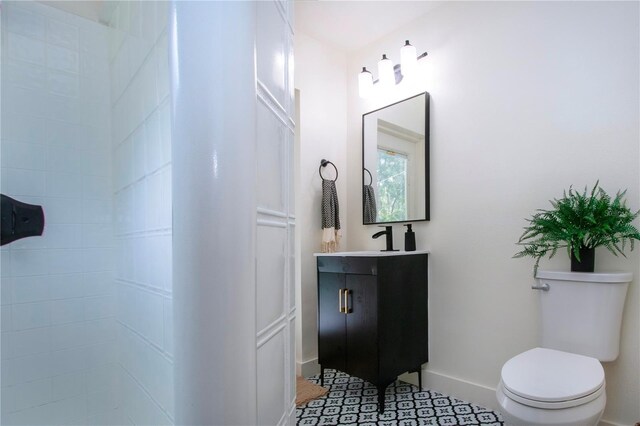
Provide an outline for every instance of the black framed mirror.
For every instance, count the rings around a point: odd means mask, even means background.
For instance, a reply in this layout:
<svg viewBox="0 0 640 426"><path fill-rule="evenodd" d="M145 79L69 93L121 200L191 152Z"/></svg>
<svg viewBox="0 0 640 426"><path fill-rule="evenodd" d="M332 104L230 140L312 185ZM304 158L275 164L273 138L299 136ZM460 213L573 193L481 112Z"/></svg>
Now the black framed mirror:
<svg viewBox="0 0 640 426"><path fill-rule="evenodd" d="M362 174L363 196L363 224L377 224L420 221L430 220L429 159L429 93L425 92L362 115L363 169Z"/></svg>

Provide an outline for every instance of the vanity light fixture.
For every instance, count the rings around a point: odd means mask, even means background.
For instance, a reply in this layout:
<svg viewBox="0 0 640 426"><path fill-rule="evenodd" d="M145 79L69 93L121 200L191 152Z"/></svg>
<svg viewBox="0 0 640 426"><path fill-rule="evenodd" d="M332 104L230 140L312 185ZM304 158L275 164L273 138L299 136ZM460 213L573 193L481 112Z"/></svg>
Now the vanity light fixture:
<svg viewBox="0 0 640 426"><path fill-rule="evenodd" d="M382 58L378 63L378 80L373 80L373 74L364 67L358 77L359 87L359 94L361 98L366 98L370 96L375 84L379 83L381 87L389 88L401 82L405 78L412 78L417 72L417 61L427 56L427 52L422 53L421 55L417 56L415 47L410 44L409 40L406 40L400 52L401 60L401 64L394 65L392 61L388 58L386 54L382 54Z"/></svg>

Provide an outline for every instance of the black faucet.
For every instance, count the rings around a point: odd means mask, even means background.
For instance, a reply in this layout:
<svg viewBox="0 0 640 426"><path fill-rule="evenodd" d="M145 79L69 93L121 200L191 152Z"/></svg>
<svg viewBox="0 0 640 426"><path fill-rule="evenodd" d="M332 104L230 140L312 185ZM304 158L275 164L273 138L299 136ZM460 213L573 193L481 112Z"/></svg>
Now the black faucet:
<svg viewBox="0 0 640 426"><path fill-rule="evenodd" d="M393 249L393 241L392 226L380 226L385 228L385 230L384 231L380 231L376 233L371 238L375 239L383 235L386 235L386 249L380 251L399 251Z"/></svg>

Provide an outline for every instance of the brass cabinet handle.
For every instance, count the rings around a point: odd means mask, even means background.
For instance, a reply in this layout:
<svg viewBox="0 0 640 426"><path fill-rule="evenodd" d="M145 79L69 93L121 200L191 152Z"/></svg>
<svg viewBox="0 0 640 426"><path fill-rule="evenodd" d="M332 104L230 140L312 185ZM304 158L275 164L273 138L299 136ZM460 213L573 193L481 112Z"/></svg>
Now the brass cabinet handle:
<svg viewBox="0 0 640 426"><path fill-rule="evenodd" d="M344 313L347 314L351 312L351 309L349 309L349 301L348 297L351 290L347 289L346 288L344 294L345 300Z"/></svg>
<svg viewBox="0 0 640 426"><path fill-rule="evenodd" d="M342 296L343 289L339 289L339 312L342 313L343 313L342 300Z"/></svg>

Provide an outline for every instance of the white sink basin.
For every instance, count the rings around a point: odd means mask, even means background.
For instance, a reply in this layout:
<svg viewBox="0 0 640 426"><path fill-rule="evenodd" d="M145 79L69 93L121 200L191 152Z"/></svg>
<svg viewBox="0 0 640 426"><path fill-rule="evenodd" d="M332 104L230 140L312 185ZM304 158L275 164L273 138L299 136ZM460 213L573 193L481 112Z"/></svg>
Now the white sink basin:
<svg viewBox="0 0 640 426"><path fill-rule="evenodd" d="M348 251L344 252L324 253L314 253L315 257L322 256L345 257L374 257L389 256L410 255L425 254L430 253L426 250L420 250L412 251L408 252L403 250L390 252L384 251L372 251Z"/></svg>

